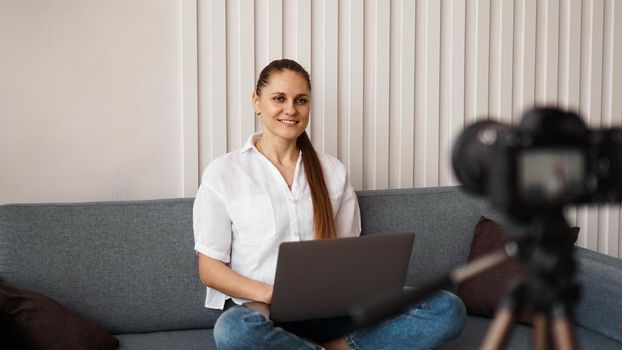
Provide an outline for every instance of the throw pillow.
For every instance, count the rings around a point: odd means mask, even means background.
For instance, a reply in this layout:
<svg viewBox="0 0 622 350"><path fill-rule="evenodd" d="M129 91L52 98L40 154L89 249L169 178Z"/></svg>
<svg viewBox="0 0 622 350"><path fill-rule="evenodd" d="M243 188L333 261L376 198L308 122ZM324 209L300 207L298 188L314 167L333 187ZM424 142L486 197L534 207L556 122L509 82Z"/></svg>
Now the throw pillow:
<svg viewBox="0 0 622 350"><path fill-rule="evenodd" d="M512 258L461 283L457 294L464 302L468 313L472 315L492 317L503 298L507 294L512 283L526 277L527 269L517 256ZM468 262L503 248L504 245L513 239L505 233L501 225L485 217L481 217L476 227ZM517 317L518 323L531 324L530 316L525 312ZM574 227L571 232L575 242L578 237L579 227Z"/></svg>
<svg viewBox="0 0 622 350"><path fill-rule="evenodd" d="M99 326L81 318L57 302L43 295L29 291L21 290L4 283L0 283L0 340L0 348L5 349L114 349L118 346L118 339L112 336L104 329Z"/></svg>

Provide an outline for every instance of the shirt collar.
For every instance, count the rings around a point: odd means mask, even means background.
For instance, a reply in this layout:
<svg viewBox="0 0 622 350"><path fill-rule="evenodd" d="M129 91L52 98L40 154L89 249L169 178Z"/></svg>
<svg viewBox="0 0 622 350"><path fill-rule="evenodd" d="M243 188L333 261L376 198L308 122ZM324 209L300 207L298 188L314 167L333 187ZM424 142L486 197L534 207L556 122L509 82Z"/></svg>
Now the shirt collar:
<svg viewBox="0 0 622 350"><path fill-rule="evenodd" d="M261 132L262 131L251 134L243 146L239 151L239 153L244 153L252 149L259 153L260 153L255 146L256 141L261 138L263 133ZM302 156L302 152L300 149L299 154L300 158Z"/></svg>
<svg viewBox="0 0 622 350"><path fill-rule="evenodd" d="M246 152L252 149L256 151L258 151L255 146L255 142L262 136L262 132L258 132L250 135L249 137L242 148L241 148L239 152L242 153Z"/></svg>

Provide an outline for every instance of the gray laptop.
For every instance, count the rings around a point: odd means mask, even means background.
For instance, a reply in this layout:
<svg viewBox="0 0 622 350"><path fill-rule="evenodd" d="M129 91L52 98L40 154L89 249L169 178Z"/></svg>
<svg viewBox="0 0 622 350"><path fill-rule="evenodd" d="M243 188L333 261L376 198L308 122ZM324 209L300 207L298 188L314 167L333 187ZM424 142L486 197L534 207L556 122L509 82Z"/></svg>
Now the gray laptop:
<svg viewBox="0 0 622 350"><path fill-rule="evenodd" d="M384 294L394 294L402 290L409 264L415 233L399 233L397 234L380 234L357 237L282 243L279 248L272 304L248 303L247 306L261 312L275 322L285 322L336 317L347 315L351 308L359 302L368 298Z"/></svg>

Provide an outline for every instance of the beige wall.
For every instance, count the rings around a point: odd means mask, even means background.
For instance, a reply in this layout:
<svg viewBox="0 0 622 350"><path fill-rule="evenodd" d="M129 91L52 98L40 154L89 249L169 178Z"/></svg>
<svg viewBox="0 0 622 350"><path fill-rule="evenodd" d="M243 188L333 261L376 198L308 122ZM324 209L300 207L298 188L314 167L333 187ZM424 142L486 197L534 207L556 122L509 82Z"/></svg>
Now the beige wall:
<svg viewBox="0 0 622 350"><path fill-rule="evenodd" d="M74 0L0 0L0 165L0 203L15 202L50 202L139 199L183 196L183 143L181 7L179 1L161 0Z"/></svg>

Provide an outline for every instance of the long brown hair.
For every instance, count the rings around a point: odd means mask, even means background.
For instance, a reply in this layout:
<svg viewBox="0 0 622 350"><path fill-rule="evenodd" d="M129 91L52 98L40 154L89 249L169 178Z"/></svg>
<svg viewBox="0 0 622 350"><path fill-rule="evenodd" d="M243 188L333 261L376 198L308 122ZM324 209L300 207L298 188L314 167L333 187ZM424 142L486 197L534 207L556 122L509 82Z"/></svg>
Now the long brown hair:
<svg viewBox="0 0 622 350"><path fill-rule="evenodd" d="M317 154L305 130L297 139L296 144L302 154L305 174L308 182L311 194L313 207L313 214L314 234L316 239L336 238L336 230L332 206L321 165ZM259 76L255 90L255 93L259 96L263 87L267 84L272 73L286 70L290 70L299 74L303 77L308 85L309 91L311 91L311 82L309 74L302 66L293 60L286 59L274 60L262 70Z"/></svg>

